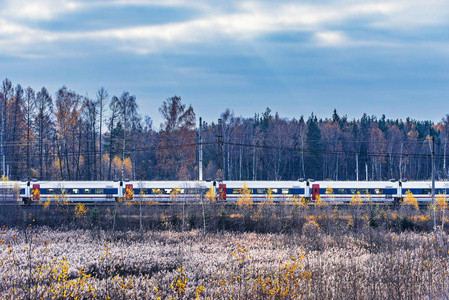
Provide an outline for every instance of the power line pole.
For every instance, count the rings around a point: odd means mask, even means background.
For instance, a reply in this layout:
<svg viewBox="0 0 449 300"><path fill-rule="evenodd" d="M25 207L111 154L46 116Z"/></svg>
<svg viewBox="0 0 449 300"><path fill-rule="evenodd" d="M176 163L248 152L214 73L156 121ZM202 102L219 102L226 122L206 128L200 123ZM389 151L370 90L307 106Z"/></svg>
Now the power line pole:
<svg viewBox="0 0 449 300"><path fill-rule="evenodd" d="M202 119L200 116L199 121L199 181L202 181L203 179L203 165L202 167L203 161L202 143Z"/></svg>
<svg viewBox="0 0 449 300"><path fill-rule="evenodd" d="M223 140L222 123L222 119L218 119L218 133L217 137L218 151L218 155L217 153L218 159L218 164L220 172L220 176L219 181L222 182L223 180Z"/></svg>
<svg viewBox="0 0 449 300"><path fill-rule="evenodd" d="M368 165L366 161L365 163L365 169L366 181L368 181Z"/></svg>
<svg viewBox="0 0 449 300"><path fill-rule="evenodd" d="M359 171L358 156L358 151L356 154L356 181L359 181Z"/></svg>
<svg viewBox="0 0 449 300"><path fill-rule="evenodd" d="M432 179L432 195L433 213L434 231L436 231L436 212L435 193L435 140L433 136L431 137L432 141L432 146L431 159Z"/></svg>

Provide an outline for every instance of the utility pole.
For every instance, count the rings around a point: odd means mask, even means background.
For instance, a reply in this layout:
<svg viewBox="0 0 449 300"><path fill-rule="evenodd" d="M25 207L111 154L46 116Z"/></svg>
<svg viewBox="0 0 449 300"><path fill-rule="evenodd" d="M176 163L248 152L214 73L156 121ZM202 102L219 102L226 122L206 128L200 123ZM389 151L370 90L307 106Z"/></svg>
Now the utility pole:
<svg viewBox="0 0 449 300"><path fill-rule="evenodd" d="M432 141L432 146L431 159L432 179L432 197L433 213L434 231L436 231L436 212L435 193L435 140L433 136L431 137Z"/></svg>
<svg viewBox="0 0 449 300"><path fill-rule="evenodd" d="M218 151L218 155L217 153L218 159L218 164L220 172L220 176L219 181L222 182L223 182L223 140L222 123L222 119L218 119L218 133L217 137Z"/></svg>
<svg viewBox="0 0 449 300"><path fill-rule="evenodd" d="M358 153L356 153L356 181L359 181L359 172L358 157Z"/></svg>
<svg viewBox="0 0 449 300"><path fill-rule="evenodd" d="M203 161L202 143L202 119L200 116L199 121L199 181L202 181L203 179L203 165L202 167Z"/></svg>
<svg viewBox="0 0 449 300"><path fill-rule="evenodd" d="M368 181L368 165L369 164L365 163L365 169L366 177L366 181Z"/></svg>

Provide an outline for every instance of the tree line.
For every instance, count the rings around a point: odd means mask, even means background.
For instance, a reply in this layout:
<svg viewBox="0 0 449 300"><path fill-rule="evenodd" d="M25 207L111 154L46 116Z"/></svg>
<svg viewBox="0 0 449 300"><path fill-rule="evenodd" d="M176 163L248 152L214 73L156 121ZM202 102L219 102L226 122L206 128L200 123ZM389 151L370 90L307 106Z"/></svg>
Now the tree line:
<svg viewBox="0 0 449 300"><path fill-rule="evenodd" d="M119 96L110 96L105 88L100 88L93 99L79 94L63 86L53 95L44 87L37 91L30 87L24 88L18 83L15 87L9 79L4 79L0 91L0 169L2 175L14 180L28 179L51 180L198 180L198 130L194 108L183 103L180 97L174 96L163 101L159 109L163 122L159 129L154 128L151 117L140 114L135 96L126 91ZM315 115L290 119L282 117L268 109L249 118L235 116L231 109L227 109L220 115L221 123L202 123L204 180L294 180L311 178L317 180L386 180L390 179L425 180L431 177L431 154L434 149L437 179L448 179L447 153L449 137L449 115L436 125L430 121L388 119L365 114L359 119L350 120L345 116L340 116L335 109L331 118L320 119Z"/></svg>

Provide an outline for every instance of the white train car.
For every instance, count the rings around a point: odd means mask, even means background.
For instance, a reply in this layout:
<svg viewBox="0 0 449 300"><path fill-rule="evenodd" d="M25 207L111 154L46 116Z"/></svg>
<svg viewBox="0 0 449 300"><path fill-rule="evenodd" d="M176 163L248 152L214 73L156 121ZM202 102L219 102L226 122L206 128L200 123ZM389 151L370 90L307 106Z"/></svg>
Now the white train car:
<svg viewBox="0 0 449 300"><path fill-rule="evenodd" d="M349 202L356 195L360 194L362 201L385 202L396 202L405 197L408 190L420 202L431 202L431 181L406 182L394 181L309 181L227 181L221 182L193 181L58 181L23 182L0 181L0 201L22 200L26 205L32 202L59 201L82 202L117 201L121 199L128 201L174 202L179 201L197 201L203 199L207 193L222 201L237 201L244 192L248 193L253 201L263 201L270 198L275 201L306 198L316 200L320 197L322 201L331 202L329 201ZM448 195L449 190L449 181L437 181L435 185L435 195L442 194Z"/></svg>
<svg viewBox="0 0 449 300"><path fill-rule="evenodd" d="M324 202L332 201L349 202L355 195L359 194L362 200L363 201L386 202L392 202L401 198L400 187L400 182L378 181L318 181L316 182L311 182L311 199L316 200L319 196Z"/></svg>
<svg viewBox="0 0 449 300"><path fill-rule="evenodd" d="M308 197L308 193L307 182L303 181L224 181L218 188L218 194L220 200L234 201L238 200L242 193L245 187L249 193L252 201L264 201L270 195L274 201L277 201L285 199L299 199L303 197Z"/></svg>
<svg viewBox="0 0 449 300"><path fill-rule="evenodd" d="M0 181L0 203L3 202L9 202L20 201L20 192L25 189L26 185L26 182L15 181L1 180Z"/></svg>
<svg viewBox="0 0 449 300"><path fill-rule="evenodd" d="M215 192L215 187L213 186L213 182L199 181L125 181L123 184L123 196L125 201L131 201L129 200L140 201L171 202L180 201L194 201L199 200L206 194L209 189L211 189Z"/></svg>
<svg viewBox="0 0 449 300"><path fill-rule="evenodd" d="M411 181L409 182L402 182L402 198L405 198L407 196L407 192L410 192L413 196L419 202L432 202L432 185L431 181ZM444 195L448 195L449 191L449 181L435 181L435 196L438 196L440 194Z"/></svg>
<svg viewBox="0 0 449 300"><path fill-rule="evenodd" d="M40 181L38 182L28 182L27 187L22 191L20 196L25 204L29 204L32 202L60 201L81 202L113 201L122 196L120 186L120 182L104 181Z"/></svg>

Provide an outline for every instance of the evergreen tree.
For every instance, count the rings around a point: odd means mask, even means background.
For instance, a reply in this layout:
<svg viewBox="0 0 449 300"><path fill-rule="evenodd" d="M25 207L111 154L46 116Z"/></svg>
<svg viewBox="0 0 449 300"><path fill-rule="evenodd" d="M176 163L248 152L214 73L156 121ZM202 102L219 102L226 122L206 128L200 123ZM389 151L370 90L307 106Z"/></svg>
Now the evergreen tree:
<svg viewBox="0 0 449 300"><path fill-rule="evenodd" d="M307 123L308 127L306 138L307 154L307 158L305 164L306 173L306 177L318 180L322 179L322 176L323 148L321 140L321 131L318 125L318 121L316 116L312 114Z"/></svg>

